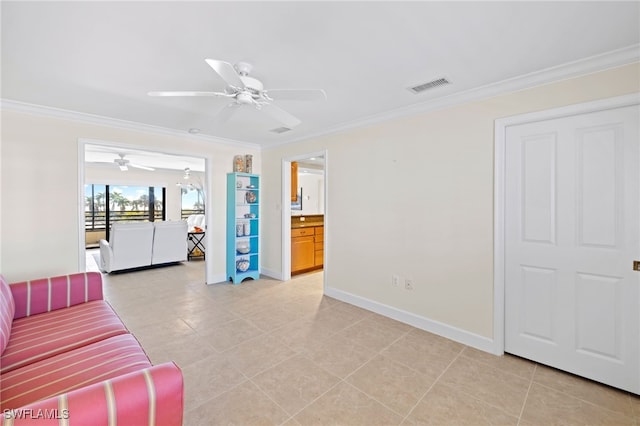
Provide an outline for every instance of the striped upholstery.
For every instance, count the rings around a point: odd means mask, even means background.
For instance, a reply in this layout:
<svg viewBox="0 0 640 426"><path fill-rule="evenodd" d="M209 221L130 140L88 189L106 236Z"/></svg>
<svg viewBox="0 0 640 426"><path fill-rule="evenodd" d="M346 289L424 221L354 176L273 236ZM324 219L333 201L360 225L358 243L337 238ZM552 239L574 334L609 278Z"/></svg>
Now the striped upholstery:
<svg viewBox="0 0 640 426"><path fill-rule="evenodd" d="M27 419L5 419L3 425L10 425L20 426L29 424L40 426L67 425L71 424L99 426L122 425L135 425L182 426L183 396L184 392L182 375L178 367L172 363L167 363L127 374L55 397L21 407L23 411L58 413L58 419L40 419L31 422Z"/></svg>
<svg viewBox="0 0 640 426"><path fill-rule="evenodd" d="M19 367L117 335L127 333L127 330L107 302L98 300L66 308L14 320L11 332L11 339L0 359L0 373L4 374Z"/></svg>
<svg viewBox="0 0 640 426"><path fill-rule="evenodd" d="M103 300L101 275L97 273L82 273L7 285L0 275L0 345L7 345L0 357L0 424L5 425L116 425L181 425L183 412L183 379L179 368L173 363L152 366L136 339L130 334L110 306Z"/></svg>
<svg viewBox="0 0 640 426"><path fill-rule="evenodd" d="M15 283L11 283L10 287L12 291L16 307L14 319L51 311L95 300L103 300L101 274L94 272L87 272Z"/></svg>
<svg viewBox="0 0 640 426"><path fill-rule="evenodd" d="M40 361L6 373L0 376L0 408L5 409L14 409L30 403L49 398L128 373L150 367L151 364L135 338L129 334L117 336Z"/></svg>
<svg viewBox="0 0 640 426"><path fill-rule="evenodd" d="M15 310L15 303L9 286L2 275L0 275L0 355L4 352L9 340L11 332L11 328Z"/></svg>

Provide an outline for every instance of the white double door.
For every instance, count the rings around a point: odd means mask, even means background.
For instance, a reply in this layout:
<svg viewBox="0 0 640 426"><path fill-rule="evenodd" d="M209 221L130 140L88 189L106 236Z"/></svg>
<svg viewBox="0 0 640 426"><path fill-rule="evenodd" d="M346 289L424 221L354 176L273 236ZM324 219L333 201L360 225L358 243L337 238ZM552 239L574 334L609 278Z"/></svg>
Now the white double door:
<svg viewBox="0 0 640 426"><path fill-rule="evenodd" d="M639 107L636 105L511 126L506 129L505 164L505 351L623 389L640 394L640 271L633 271L633 260L640 260L640 242Z"/></svg>

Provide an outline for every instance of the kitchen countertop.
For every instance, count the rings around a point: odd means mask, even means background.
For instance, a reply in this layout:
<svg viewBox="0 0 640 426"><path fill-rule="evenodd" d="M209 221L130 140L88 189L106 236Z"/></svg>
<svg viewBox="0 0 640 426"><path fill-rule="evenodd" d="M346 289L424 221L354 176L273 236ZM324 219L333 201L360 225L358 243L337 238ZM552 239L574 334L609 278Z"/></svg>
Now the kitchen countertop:
<svg viewBox="0 0 640 426"><path fill-rule="evenodd" d="M324 215L307 215L305 216L291 216L291 229L296 229L309 227L324 226ZM306 220L302 221L299 219L303 218Z"/></svg>
<svg viewBox="0 0 640 426"><path fill-rule="evenodd" d="M308 227L323 226L323 222L317 221L313 222L309 221L310 222L304 221L306 222L301 222L290 225L292 229L295 229Z"/></svg>

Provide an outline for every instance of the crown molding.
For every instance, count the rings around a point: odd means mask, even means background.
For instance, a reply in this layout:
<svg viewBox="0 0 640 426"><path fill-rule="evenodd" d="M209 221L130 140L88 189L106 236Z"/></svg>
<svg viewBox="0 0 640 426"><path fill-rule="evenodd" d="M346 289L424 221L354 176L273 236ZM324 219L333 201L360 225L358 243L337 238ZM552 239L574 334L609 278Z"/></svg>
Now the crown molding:
<svg viewBox="0 0 640 426"><path fill-rule="evenodd" d="M626 65L640 61L640 43L623 48L530 73L454 94L437 98L337 125L321 131L296 138L263 145L237 140L216 137L199 134L193 135L178 130L63 109L38 105L7 99L0 99L0 109L4 110L28 113L85 123L112 127L122 129L202 141L230 146L259 150L267 150L361 127L365 127L395 119L441 109L534 87Z"/></svg>
<svg viewBox="0 0 640 426"><path fill-rule="evenodd" d="M640 62L640 44L635 44L627 47L526 74L476 88L433 99L413 105L392 110L335 126L326 130L292 140L274 143L264 147L266 150L284 145L296 143L361 127L366 127L390 120L446 108L470 102L493 97L504 94L523 90L568 79L586 75L634 63Z"/></svg>
<svg viewBox="0 0 640 426"><path fill-rule="evenodd" d="M135 131L165 136L177 137L236 147L242 147L259 150L261 149L260 145L247 142L198 134L193 135L183 131L113 118L57 108L27 103L3 98L0 101L0 109L4 110L31 114L62 119L87 124L91 124L116 128L118 129Z"/></svg>

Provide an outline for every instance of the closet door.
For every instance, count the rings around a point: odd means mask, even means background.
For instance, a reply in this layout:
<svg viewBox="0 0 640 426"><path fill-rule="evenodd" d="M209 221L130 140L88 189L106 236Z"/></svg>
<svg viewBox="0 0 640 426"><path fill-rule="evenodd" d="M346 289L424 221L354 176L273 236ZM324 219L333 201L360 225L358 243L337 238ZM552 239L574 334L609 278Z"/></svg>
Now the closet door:
<svg viewBox="0 0 640 426"><path fill-rule="evenodd" d="M640 321L640 272L634 270L634 260L640 260L639 171L640 156L638 134L640 111L638 105L507 127L506 139L505 264L505 351L636 393L640 393L640 355L639 351Z"/></svg>

